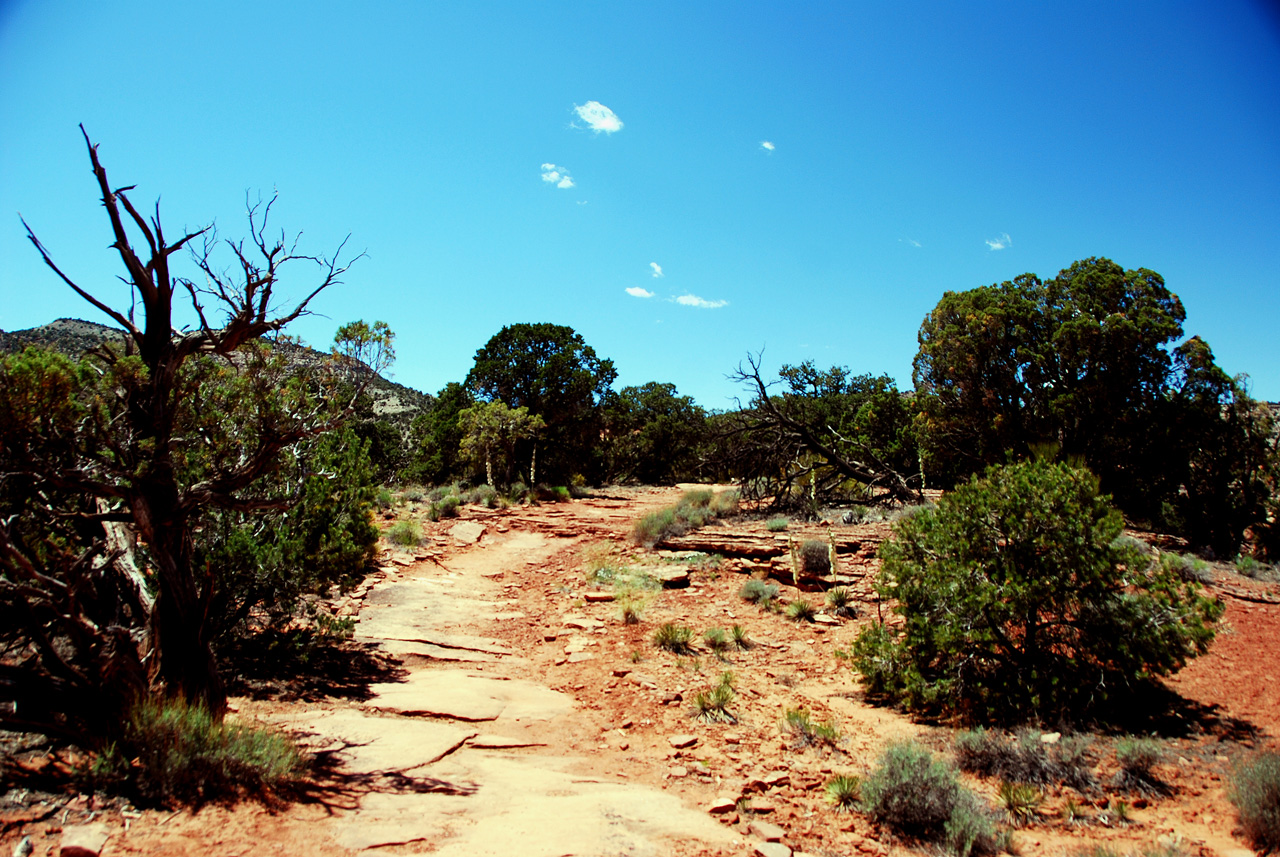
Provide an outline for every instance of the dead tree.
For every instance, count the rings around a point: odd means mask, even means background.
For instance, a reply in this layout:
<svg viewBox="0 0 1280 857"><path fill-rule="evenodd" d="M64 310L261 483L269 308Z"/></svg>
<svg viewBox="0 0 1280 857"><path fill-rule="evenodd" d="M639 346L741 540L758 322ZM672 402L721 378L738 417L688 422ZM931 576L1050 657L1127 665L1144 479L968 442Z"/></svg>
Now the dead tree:
<svg viewBox="0 0 1280 857"><path fill-rule="evenodd" d="M99 399L90 406L80 430L89 432L74 454L8 460L3 478L52 495L89 498L92 502L66 512L88 536L83 549L39 550L30 538L15 538L13 520L0 527L0 566L8 584L23 587L51 617L62 616L61 630L102 637L79 641L89 661L125 641L107 642L113 628L130 630L137 656L116 655L117 666L93 667L82 681L102 680L104 671L123 670L131 674L130 685L204 704L219 715L225 709L225 690L215 662L208 612L218 590L217 570L193 567L193 535L200 510L209 506L244 512L278 506L282 500L247 491L291 445L334 427L339 417L331 408L291 413L276 400L245 418L254 420L253 443L233 456L208 456L209 466L194 469L184 464L193 449L211 441L181 422L187 397L199 394L189 365L208 356L234 362L245 345L278 332L303 315L317 295L338 283L354 258L343 259L344 245L332 257L302 256L282 232L277 239L267 234L273 200L249 206L249 241L219 242L211 226L168 241L161 226L158 203L151 218L144 218L127 197L133 186L112 189L93 143L81 126L116 251L126 270L133 304L126 312L108 305L62 271L28 225L27 236L48 265L69 288L113 320L125 333L125 351L104 347L97 355ZM153 605L137 594L124 599L118 615L92 617L81 602L87 597L96 611L110 592L145 593L122 543L111 547L107 525L125 523L145 554L155 592ZM318 281L289 310L278 312L278 282L283 267L304 261L318 268ZM171 256L188 247L203 281L179 277L171 271ZM58 662L67 643L47 638L45 663L66 670L68 683L85 666ZM376 369L389 351L389 336L372 337L357 350ZM198 321L194 329L178 330L174 319L175 302L188 306ZM217 247L231 252L231 264L224 270L214 262ZM146 242L140 253L130 239L132 231ZM35 636L51 635L52 619Z"/></svg>
<svg viewBox="0 0 1280 857"><path fill-rule="evenodd" d="M802 396L793 390L772 394L760 371L760 356L748 354L745 367L741 363L729 377L743 384L751 391L750 407L740 408L728 433L734 437L721 437L721 444L731 448L732 467L746 484L754 481L759 500L771 494L774 505L782 505L799 490L811 490L815 498L829 495L839 483L853 480L861 484L869 497L884 495L903 503L920 502L919 479L888 464L868 442L843 434L835 425L809 413Z"/></svg>

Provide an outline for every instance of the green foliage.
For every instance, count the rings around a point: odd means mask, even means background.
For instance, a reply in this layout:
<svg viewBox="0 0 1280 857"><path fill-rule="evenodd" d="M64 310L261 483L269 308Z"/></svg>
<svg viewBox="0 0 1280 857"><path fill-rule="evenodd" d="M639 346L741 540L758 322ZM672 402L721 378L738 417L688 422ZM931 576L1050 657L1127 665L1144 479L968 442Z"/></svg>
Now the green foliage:
<svg viewBox="0 0 1280 857"><path fill-rule="evenodd" d="M156 805L193 805L231 800L245 795L266 796L295 780L303 765L296 747L284 735L259 728L222 722L203 707L176 700L149 700L134 705L118 742L105 747L93 764L92 778L106 787L132 792L141 802Z"/></svg>
<svg viewBox="0 0 1280 857"><path fill-rule="evenodd" d="M992 853L995 847L995 827L975 796L961 785L954 770L919 744L909 741L889 745L881 756L877 767L862 785L862 807L871 819L905 835L926 841L945 842L953 853L961 855Z"/></svg>
<svg viewBox="0 0 1280 857"><path fill-rule="evenodd" d="M594 350L572 328L547 323L529 324L507 325L478 350L465 384L478 401L501 401L511 408L525 408L529 414L541 417L546 422L538 446L538 474L529 480L567 483L576 472L595 482L606 470L600 440L604 426L603 406L612 395L611 386L617 374L612 361L598 358ZM517 442L514 455L518 461L532 460L532 441Z"/></svg>
<svg viewBox="0 0 1280 857"><path fill-rule="evenodd" d="M803 575L811 577L820 577L829 575L832 569L831 552L831 546L828 542L820 540L805 540L801 545L799 551L800 570Z"/></svg>
<svg viewBox="0 0 1280 857"><path fill-rule="evenodd" d="M1233 555L1246 525L1263 521L1279 463L1271 431L1271 415L1215 364L1209 346L1196 336L1171 349L1182 336L1183 306L1157 273L1145 269L1123 270L1110 260L1094 258L1078 262L1046 282L1029 273L1006 283L945 294L921 326L914 375L923 460L931 482L946 486L1008 459L1047 453L1087 464L1129 517L1174 530L1221 555Z"/></svg>
<svg viewBox="0 0 1280 857"><path fill-rule="evenodd" d="M618 481L637 481L643 484L664 485L697 480L703 439L706 433L706 412L687 396L678 396L674 384L651 382L639 387L626 387L617 395L610 398L605 408L609 440L607 446L609 478Z"/></svg>
<svg viewBox="0 0 1280 857"><path fill-rule="evenodd" d="M1280 754L1272 750L1262 750L1243 756L1234 767L1229 778L1227 795L1239 814L1241 827L1250 845L1260 853L1280 851Z"/></svg>
<svg viewBox="0 0 1280 857"><path fill-rule="evenodd" d="M798 598L787 605L785 612L786 617L790 620L796 622L812 622L816 614L816 610L812 604L807 600L802 598Z"/></svg>
<svg viewBox="0 0 1280 857"><path fill-rule="evenodd" d="M782 727L784 733L790 737L796 747L834 747L842 736L838 726L833 720L815 721L808 709L802 708L784 708Z"/></svg>
<svg viewBox="0 0 1280 857"><path fill-rule="evenodd" d="M755 604L765 611L771 609L780 590L778 585L767 582L763 580L752 578L745 582L739 592L739 596L745 600Z"/></svg>
<svg viewBox="0 0 1280 857"><path fill-rule="evenodd" d="M679 655L693 653L693 648L691 644L693 637L693 629L673 622L665 622L655 630L653 637L654 645L660 649Z"/></svg>
<svg viewBox="0 0 1280 857"><path fill-rule="evenodd" d="M457 517L459 508L462 504L462 499L458 494L450 492L445 494L437 499L432 500L427 513L430 520L437 521L446 518Z"/></svg>
<svg viewBox="0 0 1280 857"><path fill-rule="evenodd" d="M417 547L421 541L421 529L416 523L410 520L400 520L387 530L386 535L387 540L393 544L405 547Z"/></svg>
<svg viewBox="0 0 1280 857"><path fill-rule="evenodd" d="M854 775L835 775L825 783L823 790L827 801L839 812L851 812L856 808L861 798L861 778Z"/></svg>
<svg viewBox="0 0 1280 857"><path fill-rule="evenodd" d="M736 722L736 716L729 710L736 697L733 672L725 671L716 685L710 688L696 692L692 704L695 718L706 722Z"/></svg>
<svg viewBox="0 0 1280 857"><path fill-rule="evenodd" d="M1119 768L1113 783L1115 787L1126 791L1156 796L1166 794L1169 789L1158 777L1155 772L1155 767L1162 762L1166 754L1162 745L1154 739L1136 738L1123 738L1116 744L1116 757Z"/></svg>
<svg viewBox="0 0 1280 857"><path fill-rule="evenodd" d="M853 605L853 594L846 586L837 586L827 591L825 597L826 603L836 616L852 617L856 614Z"/></svg>
<svg viewBox="0 0 1280 857"><path fill-rule="evenodd" d="M714 492L709 489L695 489L685 493L675 506L661 509L647 514L640 519L633 528L633 540L638 544L651 548L668 538L679 536L738 510L738 494L734 491Z"/></svg>
<svg viewBox="0 0 1280 857"><path fill-rule="evenodd" d="M516 464L515 455L517 444L535 440L547 426L543 418L524 407L511 408L499 399L474 405L458 413L458 427L462 434L459 450L463 459L484 468L487 485L491 488L495 487L494 475L495 465L499 470L503 487L511 483ZM531 460L531 480L534 476L533 465Z"/></svg>
<svg viewBox="0 0 1280 857"><path fill-rule="evenodd" d="M703 636L703 640L707 648L719 657L723 657L728 650L729 646L729 640L723 628L713 627L705 630Z"/></svg>
<svg viewBox="0 0 1280 857"><path fill-rule="evenodd" d="M751 648L753 644L749 638L747 630L741 624L734 624L730 630L730 636L735 647L740 650L746 650Z"/></svg>
<svg viewBox="0 0 1280 857"><path fill-rule="evenodd" d="M1028 729L1020 730L1015 740L1002 732L980 728L958 733L955 739L956 761L961 770L985 777L996 777L1015 783L1039 785L1066 784L1080 791L1091 791L1096 785L1089 756L1091 740L1087 735L1066 735L1047 747L1036 730Z"/></svg>
<svg viewBox="0 0 1280 857"><path fill-rule="evenodd" d="M789 523L789 519L785 517L776 517L766 521L766 529L770 532L784 532L788 529Z"/></svg>
<svg viewBox="0 0 1280 857"><path fill-rule="evenodd" d="M1018 828L1034 822L1044 798L1043 792L1034 786L1024 783L1004 781L999 785L998 796L1012 824Z"/></svg>
<svg viewBox="0 0 1280 857"><path fill-rule="evenodd" d="M441 484L463 476L469 476L465 462L459 457L463 433L459 423L461 411L474 404L474 399L467 388L457 382L450 382L437 395L428 410L415 418L411 424L408 444L410 449L409 460L401 474L403 481L427 484Z"/></svg>
<svg viewBox="0 0 1280 857"><path fill-rule="evenodd" d="M1114 542L1123 522L1087 472L1041 461L996 468L945 496L938 507L899 521L881 551L883 566L877 590L906 620L900 634L874 625L854 642L855 661L870 693L902 702L912 709L959 712L974 719L1014 719L1095 713L1106 700L1175 670L1208 647L1222 605L1200 597L1197 585L1186 583L1133 549Z"/></svg>

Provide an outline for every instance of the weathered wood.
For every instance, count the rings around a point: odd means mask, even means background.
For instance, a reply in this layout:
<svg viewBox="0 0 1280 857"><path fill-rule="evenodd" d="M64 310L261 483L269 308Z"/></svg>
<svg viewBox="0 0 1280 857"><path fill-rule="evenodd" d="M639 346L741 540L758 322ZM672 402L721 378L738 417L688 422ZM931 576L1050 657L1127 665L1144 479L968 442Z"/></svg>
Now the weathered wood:
<svg viewBox="0 0 1280 857"><path fill-rule="evenodd" d="M813 538L833 541L838 555L873 557L878 550L880 543L888 537L890 529L886 522L860 525L818 533L786 533L748 532L720 527L708 527L685 535L664 540L660 547L675 550L694 550L706 553L716 553L729 557L764 559L787 555L791 541L798 542Z"/></svg>

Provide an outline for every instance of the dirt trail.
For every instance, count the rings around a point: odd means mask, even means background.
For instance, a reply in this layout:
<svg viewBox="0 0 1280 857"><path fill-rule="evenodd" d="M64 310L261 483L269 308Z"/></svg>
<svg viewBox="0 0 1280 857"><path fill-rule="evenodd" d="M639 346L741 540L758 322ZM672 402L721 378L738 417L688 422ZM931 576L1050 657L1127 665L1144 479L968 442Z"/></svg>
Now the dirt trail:
<svg viewBox="0 0 1280 857"><path fill-rule="evenodd" d="M253 803L183 812L105 813L110 836L103 854L214 857L294 853L332 857L432 854L457 855L791 855L906 854L905 846L858 814L836 814L824 801L822 786L834 774L867 775L886 741L912 736L948 753L953 730L914 723L896 712L868 705L837 654L877 612L873 602L859 604L857 616L800 625L746 603L737 594L746 572L764 570L755 560L705 561L678 553L640 551L626 539L633 521L647 510L675 501L678 488L491 512L467 506L463 518L425 525L428 547L410 555L388 555L379 578L342 609L358 612L357 639L395 656L401 670L347 698L315 695L309 703L234 699L237 717L279 725L334 767L310 799L274 809ZM1132 824L1113 826L1101 820L1110 795L1093 796L1083 824L1061 822L1062 794L1047 799L1040 824L1016 834L1022 854L1057 857L1101 841L1122 852L1151 845L1161 835L1182 843L1191 857L1244 857L1222 781L1238 743L1195 730L1164 742L1172 760L1162 770L1174 796L1132 806ZM1225 717L1242 717L1265 730L1276 730L1273 635L1280 626L1280 606L1231 603L1219 644L1178 678L1179 690ZM608 588L587 582L584 555L607 553L614 564L690 570L685 585L648 594L640 624L624 625ZM738 693L731 722L695 721L690 702L730 670ZM785 711L799 708L839 727L837 743L806 745L779 727ZM696 651L681 657L657 650L651 641L655 627L670 620L694 628ZM754 644L748 649L715 655L696 635L740 624ZM60 828L56 816L36 826L36 855L56 854ZM874 565L841 555L842 568L865 596ZM78 798L69 811L72 823L97 811L89 798ZM791 525L789 537L825 537L822 525ZM1099 738L1100 778L1109 778L1108 741ZM783 600L821 597L783 585ZM733 526L767 538L763 523L741 522ZM996 783L973 781L994 805Z"/></svg>

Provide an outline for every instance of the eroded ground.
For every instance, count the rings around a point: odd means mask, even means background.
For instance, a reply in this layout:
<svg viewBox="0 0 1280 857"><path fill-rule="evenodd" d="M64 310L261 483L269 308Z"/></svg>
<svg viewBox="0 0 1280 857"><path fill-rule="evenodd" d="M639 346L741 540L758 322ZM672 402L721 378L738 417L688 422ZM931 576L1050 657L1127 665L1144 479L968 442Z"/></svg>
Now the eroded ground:
<svg viewBox="0 0 1280 857"><path fill-rule="evenodd" d="M366 680L285 695L270 689L234 700L235 716L270 723L293 733L325 763L306 799L286 806L207 807L197 812L138 812L85 797L5 795L3 848L30 834L37 854L56 854L65 828L88 821L106 825L105 854L220 855L291 853L338 855L786 854L882 854L907 848L857 814L836 814L824 800L822 786L834 773L868 774L886 741L912 736L946 752L953 730L920 724L864 702L849 669L835 656L877 612L867 584L876 567L867 549L840 555L841 569L861 598L857 617L798 624L744 602L737 594L749 573L786 577L787 560L707 559L638 550L627 540L632 524L643 512L675 501L678 490L619 491L607 497L493 512L467 507L462 518L427 525L426 547L410 554L387 554L382 570L337 609L359 617L352 654ZM1280 653L1276 649L1280 608L1235 588L1214 648L1169 684L1190 702L1161 725L1170 761L1158 770L1174 794L1150 801L1103 792L1090 796L1084 822L1068 826L1061 817L1063 794L1049 793L1038 823L1015 834L1022 854L1061 854L1103 840L1122 850L1176 840L1191 854L1243 854L1222 780L1240 747L1267 742L1280 731ZM589 563L689 573L686 586L639 592L641 622L624 624L614 589L586 578ZM691 701L728 670L735 676L734 722L705 722L692 717ZM799 708L840 728L836 746L802 747L779 727L786 710ZM681 657L656 649L653 629L670 620L693 628L697 651ZM754 645L715 656L699 638L707 628L741 625ZM882 536L884 529L836 526L843 544ZM1098 737L1099 776L1105 782L1113 771L1109 736ZM1119 798L1132 805L1132 822L1119 825L1110 809ZM790 537L827 536L825 525L791 526ZM732 528L767 541L774 538L759 521ZM781 600L822 597L783 585ZM995 803L995 783L974 782Z"/></svg>

